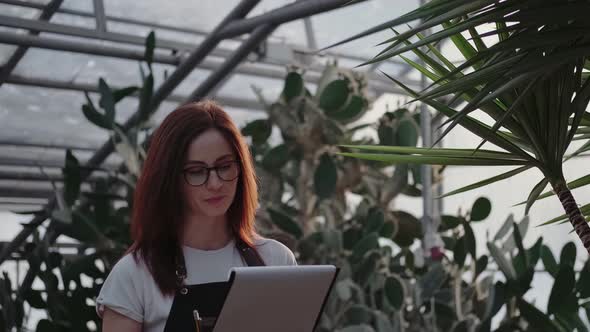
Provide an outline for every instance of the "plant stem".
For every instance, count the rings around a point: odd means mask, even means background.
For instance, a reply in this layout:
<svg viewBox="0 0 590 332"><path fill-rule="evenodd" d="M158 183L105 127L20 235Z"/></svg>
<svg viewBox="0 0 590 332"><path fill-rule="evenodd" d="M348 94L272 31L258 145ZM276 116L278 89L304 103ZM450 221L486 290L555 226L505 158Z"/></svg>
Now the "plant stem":
<svg viewBox="0 0 590 332"><path fill-rule="evenodd" d="M573 227L589 254L590 254L590 227L581 212L575 200L564 179L561 179L554 184L553 187Z"/></svg>
<svg viewBox="0 0 590 332"><path fill-rule="evenodd" d="M455 306L456 314L459 321L463 319L462 305L461 286L462 279L461 278L461 271L460 267L456 267L453 272L454 272L454 286Z"/></svg>

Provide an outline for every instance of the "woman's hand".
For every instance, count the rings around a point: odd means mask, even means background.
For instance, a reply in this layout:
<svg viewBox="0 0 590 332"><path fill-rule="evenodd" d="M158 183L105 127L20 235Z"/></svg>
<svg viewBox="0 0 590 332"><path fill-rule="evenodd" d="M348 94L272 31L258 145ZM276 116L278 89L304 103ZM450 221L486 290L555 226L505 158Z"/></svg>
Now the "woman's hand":
<svg viewBox="0 0 590 332"><path fill-rule="evenodd" d="M104 311L103 316L102 332L142 332L142 324L130 318L116 312L112 310L107 307L106 306Z"/></svg>

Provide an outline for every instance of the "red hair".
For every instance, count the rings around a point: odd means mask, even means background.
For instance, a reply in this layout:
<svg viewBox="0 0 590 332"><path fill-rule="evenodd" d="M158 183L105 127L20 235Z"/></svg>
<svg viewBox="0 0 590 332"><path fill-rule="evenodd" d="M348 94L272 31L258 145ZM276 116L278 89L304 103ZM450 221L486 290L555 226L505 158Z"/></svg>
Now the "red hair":
<svg viewBox="0 0 590 332"><path fill-rule="evenodd" d="M177 289L175 260L170 258L182 253L182 245L180 241L180 233L182 229L183 195L180 181L186 152L190 143L203 132L211 128L219 130L233 147L240 163L241 170L234 199L227 213L228 221L233 235L252 246L255 235L255 213L258 206L257 180L250 151L242 135L227 113L217 103L210 101L202 101L181 106L168 115L154 133L151 139L146 159L135 189L131 225L131 233L134 242L127 252L133 253L136 260L142 258L163 294L171 294Z"/></svg>

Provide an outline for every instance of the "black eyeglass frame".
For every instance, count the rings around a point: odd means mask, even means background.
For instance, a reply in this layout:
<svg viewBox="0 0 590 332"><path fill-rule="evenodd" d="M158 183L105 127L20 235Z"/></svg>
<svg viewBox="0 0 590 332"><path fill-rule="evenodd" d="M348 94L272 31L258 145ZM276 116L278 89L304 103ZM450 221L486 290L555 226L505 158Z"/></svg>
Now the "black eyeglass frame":
<svg viewBox="0 0 590 332"><path fill-rule="evenodd" d="M205 179L202 184L195 185L191 183L190 182L187 178L187 173L193 168L187 168L182 171L185 182L189 185L194 187L198 187L203 185L207 183L209 179L211 171L215 170L217 177L221 180L226 182L230 182L238 178L241 172L241 165L239 161L240 160L233 160L229 161L225 161L225 163L236 163L238 167L238 171L235 177L231 179L225 179L220 176L219 172L219 168L226 166L226 165L221 166L203 167L202 168L206 173Z"/></svg>

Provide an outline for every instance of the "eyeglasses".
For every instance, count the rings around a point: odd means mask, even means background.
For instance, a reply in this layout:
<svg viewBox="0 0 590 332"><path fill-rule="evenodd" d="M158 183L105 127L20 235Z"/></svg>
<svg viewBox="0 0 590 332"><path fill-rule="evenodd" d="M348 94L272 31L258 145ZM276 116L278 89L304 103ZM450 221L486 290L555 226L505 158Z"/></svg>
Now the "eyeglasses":
<svg viewBox="0 0 590 332"><path fill-rule="evenodd" d="M233 161L224 162L219 165L211 167L205 167L199 166L188 168L183 171L185 180L189 185L194 186L200 186L204 184L208 181L211 170L215 170L218 178L224 181L231 181L237 178L240 170L238 161Z"/></svg>

